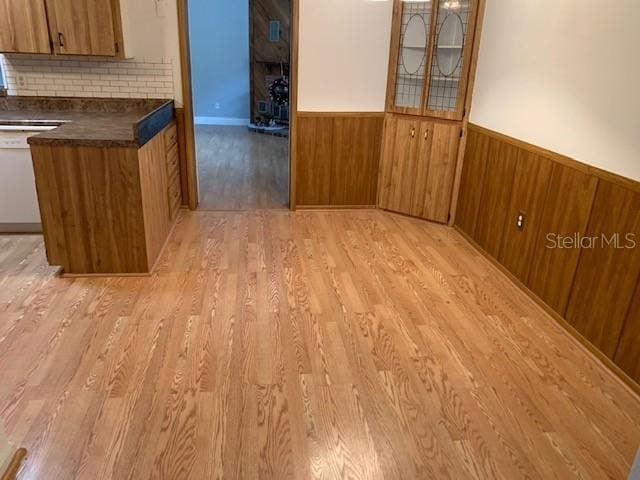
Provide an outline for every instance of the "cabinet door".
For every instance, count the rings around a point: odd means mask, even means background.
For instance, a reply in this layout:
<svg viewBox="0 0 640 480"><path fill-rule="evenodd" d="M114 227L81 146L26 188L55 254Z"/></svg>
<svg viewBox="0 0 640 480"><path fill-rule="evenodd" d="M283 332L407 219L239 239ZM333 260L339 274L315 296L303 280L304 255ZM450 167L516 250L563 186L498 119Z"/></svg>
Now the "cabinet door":
<svg viewBox="0 0 640 480"><path fill-rule="evenodd" d="M390 58L390 66L387 103L387 110L397 113L412 114L422 114L426 89L425 80L428 76L430 46L433 38L432 29L434 4L430 1L414 1L410 2L395 0L392 29L392 44Z"/></svg>
<svg viewBox="0 0 640 480"><path fill-rule="evenodd" d="M420 126L420 122L412 120L389 118L386 120L379 189L379 206L384 209L409 214L411 213L413 186L415 173L418 142L416 138Z"/></svg>
<svg viewBox="0 0 640 480"><path fill-rule="evenodd" d="M452 125L441 123L422 122L419 140L420 144L412 205L412 215L438 222L445 223L449 220L450 209L461 129L460 125Z"/></svg>
<svg viewBox="0 0 640 480"><path fill-rule="evenodd" d="M7 53L51 53L51 48L44 0L0 0L0 51Z"/></svg>
<svg viewBox="0 0 640 480"><path fill-rule="evenodd" d="M114 26L114 13L112 0L47 0L47 6L52 37L56 53L72 55L89 55L116 56L116 36Z"/></svg>
<svg viewBox="0 0 640 480"><path fill-rule="evenodd" d="M438 5L434 30L435 34L429 71L428 96L426 104L426 113L431 116L455 120L460 120L463 116L474 38L475 25L477 12L477 0L437 0Z"/></svg>

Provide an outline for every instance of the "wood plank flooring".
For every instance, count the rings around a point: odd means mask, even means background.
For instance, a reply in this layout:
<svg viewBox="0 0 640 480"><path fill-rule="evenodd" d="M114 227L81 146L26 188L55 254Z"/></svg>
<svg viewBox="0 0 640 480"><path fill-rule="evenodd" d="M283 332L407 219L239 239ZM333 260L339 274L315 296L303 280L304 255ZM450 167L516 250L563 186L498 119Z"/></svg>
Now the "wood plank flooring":
<svg viewBox="0 0 640 480"><path fill-rule="evenodd" d="M201 209L224 210L277 209L288 208L289 166L288 139L279 137L249 132L246 127L226 126L196 125L196 146Z"/></svg>
<svg viewBox="0 0 640 480"><path fill-rule="evenodd" d="M12 440L29 450L19 479L428 479L518 479L625 479L640 443L640 400L450 228L377 211L317 212L262 211L258 212L183 212L156 274L148 278L62 279L46 264L41 237L0 236L0 415Z"/></svg>

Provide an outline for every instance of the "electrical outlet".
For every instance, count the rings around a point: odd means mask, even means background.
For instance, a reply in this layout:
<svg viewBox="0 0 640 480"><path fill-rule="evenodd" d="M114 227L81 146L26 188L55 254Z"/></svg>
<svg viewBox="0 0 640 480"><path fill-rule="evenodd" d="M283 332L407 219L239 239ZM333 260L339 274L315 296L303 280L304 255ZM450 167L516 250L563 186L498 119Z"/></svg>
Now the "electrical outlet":
<svg viewBox="0 0 640 480"><path fill-rule="evenodd" d="M26 77L23 75L18 75L16 79L19 87L26 87L27 81L26 82Z"/></svg>
<svg viewBox="0 0 640 480"><path fill-rule="evenodd" d="M220 103L218 102L216 102L215 107L215 109L220 109L221 107Z"/></svg>
<svg viewBox="0 0 640 480"><path fill-rule="evenodd" d="M516 220L516 225L519 230L524 230L526 216L525 212L521 211L519 211Z"/></svg>

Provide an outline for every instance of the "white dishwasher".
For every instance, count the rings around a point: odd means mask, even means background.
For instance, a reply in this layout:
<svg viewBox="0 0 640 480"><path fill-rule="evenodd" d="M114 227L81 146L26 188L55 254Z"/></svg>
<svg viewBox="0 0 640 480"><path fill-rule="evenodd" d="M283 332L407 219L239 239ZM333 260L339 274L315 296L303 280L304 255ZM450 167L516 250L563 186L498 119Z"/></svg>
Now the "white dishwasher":
<svg viewBox="0 0 640 480"><path fill-rule="evenodd" d="M56 128L52 126L26 126L0 125L0 233L36 233L42 231L35 182L32 160L27 138L38 133Z"/></svg>

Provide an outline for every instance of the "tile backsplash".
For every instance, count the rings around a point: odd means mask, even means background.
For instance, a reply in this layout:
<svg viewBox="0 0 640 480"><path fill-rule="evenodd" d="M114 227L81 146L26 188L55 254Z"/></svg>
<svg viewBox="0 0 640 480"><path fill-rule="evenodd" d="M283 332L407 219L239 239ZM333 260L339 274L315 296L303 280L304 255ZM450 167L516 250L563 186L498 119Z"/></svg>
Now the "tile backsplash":
<svg viewBox="0 0 640 480"><path fill-rule="evenodd" d="M118 98L174 98L173 68L171 62L155 63L133 59L129 60L88 57L59 57L53 58L34 55L0 55L0 61L5 74L6 86L8 95L33 96L48 96Z"/></svg>

